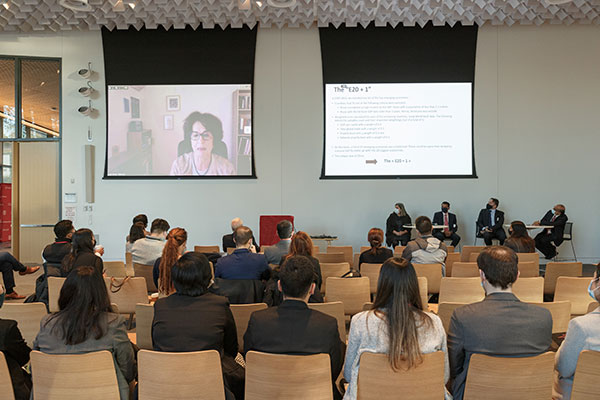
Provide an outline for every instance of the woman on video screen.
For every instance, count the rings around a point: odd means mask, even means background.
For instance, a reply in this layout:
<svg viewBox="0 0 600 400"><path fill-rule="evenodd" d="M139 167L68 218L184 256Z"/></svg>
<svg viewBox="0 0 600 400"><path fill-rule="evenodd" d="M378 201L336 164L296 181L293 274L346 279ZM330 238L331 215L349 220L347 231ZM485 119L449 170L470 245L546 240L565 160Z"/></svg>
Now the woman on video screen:
<svg viewBox="0 0 600 400"><path fill-rule="evenodd" d="M209 176L214 175L235 175L235 169L226 157L227 153L225 144L222 142L223 134L222 122L215 116L209 113L192 112L186 119L184 123L184 139L179 145L178 152L178 156L171 166L170 176L190 175L201 176L205 175ZM216 153L224 153L224 157Z"/></svg>

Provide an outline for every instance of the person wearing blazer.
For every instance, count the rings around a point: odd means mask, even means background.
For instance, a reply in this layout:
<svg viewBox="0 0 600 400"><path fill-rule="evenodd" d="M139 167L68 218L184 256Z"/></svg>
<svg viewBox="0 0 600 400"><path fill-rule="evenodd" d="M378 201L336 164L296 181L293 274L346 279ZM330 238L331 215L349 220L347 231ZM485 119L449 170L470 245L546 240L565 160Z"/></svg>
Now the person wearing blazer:
<svg viewBox="0 0 600 400"><path fill-rule="evenodd" d="M227 249L230 248L236 249L236 245L234 239L234 232L238 227L243 226L243 222L241 218L237 217L231 221L231 225L232 233L223 235L222 240L222 248L224 253L227 253ZM255 247L257 253L260 251L260 247L253 235L252 238L252 242Z"/></svg>
<svg viewBox="0 0 600 400"><path fill-rule="evenodd" d="M492 245L492 239L498 239L501 245L503 245L506 238L506 234L503 227L504 221L504 213L496 208L499 206L499 200L495 198L490 198L485 208L480 211L477 221L477 237L482 237L486 245L488 246Z"/></svg>
<svg viewBox="0 0 600 400"><path fill-rule="evenodd" d="M446 239L450 239L452 246L456 247L460 241L460 236L456 233L458 229L457 220L456 215L449 212L450 208L450 202L444 201L441 205L441 211L434 213L433 220L433 225L447 225L449 228L441 229L436 229L432 235L442 242Z"/></svg>
<svg viewBox="0 0 600 400"><path fill-rule="evenodd" d="M541 221L537 221L533 223L535 225L550 226L554 227L552 228L545 229L535 237L536 248L543 253L546 259L553 259L556 255L556 249L563 241L564 231L568 218L565 213L565 206L561 204L556 204L554 208L545 214Z"/></svg>
<svg viewBox="0 0 600 400"><path fill-rule="evenodd" d="M291 239L293 231L293 226L291 222L287 220L281 220L277 225L277 233L279 238L280 238L279 242L272 246L264 247L264 254L269 264L274 264L279 265L283 257L287 255L289 251L291 243Z"/></svg>
<svg viewBox="0 0 600 400"><path fill-rule="evenodd" d="M448 337L448 347L451 376L454 380L452 388L454 400L462 400L471 356L477 353L494 356L517 357L525 357L538 355L548 350L552 341L552 317L549 310L522 302L512 293L512 286L519 276L518 259L514 250L501 246L492 246L483 250L478 258L478 266L482 283L486 296L483 301L463 306L454 310L450 323Z"/></svg>

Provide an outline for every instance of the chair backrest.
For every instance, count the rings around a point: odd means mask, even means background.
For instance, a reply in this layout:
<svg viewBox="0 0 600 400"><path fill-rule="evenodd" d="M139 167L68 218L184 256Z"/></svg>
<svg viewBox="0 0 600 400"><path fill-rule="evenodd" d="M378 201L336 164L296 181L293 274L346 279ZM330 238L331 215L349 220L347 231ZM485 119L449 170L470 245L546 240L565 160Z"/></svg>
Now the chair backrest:
<svg viewBox="0 0 600 400"><path fill-rule="evenodd" d="M439 301L440 303L445 302L470 303L477 302L483 300L485 296L485 293L482 287L480 278L460 278L451 277L447 278L442 278L440 286Z"/></svg>
<svg viewBox="0 0 600 400"><path fill-rule="evenodd" d="M315 256L315 254L319 254L320 252L320 247L318 246L313 246L313 256Z"/></svg>
<svg viewBox="0 0 600 400"><path fill-rule="evenodd" d="M426 277L417 277L418 281L419 289L419 293L421 298L423 309L423 310L427 311L428 309L428 282Z"/></svg>
<svg viewBox="0 0 600 400"><path fill-rule="evenodd" d="M427 277L428 292L431 294L435 294L439 293L440 288L440 284L442 277L442 265L438 263L430 264L418 264L414 263L413 266L415 270L418 277Z"/></svg>
<svg viewBox="0 0 600 400"><path fill-rule="evenodd" d="M475 262L476 264L477 260L478 256L479 256L480 252L471 252L469 256L469 258L468 262Z"/></svg>
<svg viewBox="0 0 600 400"><path fill-rule="evenodd" d="M519 263L526 262L535 262L539 267L539 253L517 253Z"/></svg>
<svg viewBox="0 0 600 400"><path fill-rule="evenodd" d="M135 308L136 318L136 344L140 349L153 350L152 331L152 324L154 316L154 304L146 304L138 303Z"/></svg>
<svg viewBox="0 0 600 400"><path fill-rule="evenodd" d="M541 277L526 277L524 278L520 276L517 281L513 283L512 288L513 293L517 298L523 302L543 302L543 295L544 279Z"/></svg>
<svg viewBox="0 0 600 400"><path fill-rule="evenodd" d="M314 257L318 259L320 263L341 263L346 262L349 266L352 261L352 259L351 258L348 262L343 252L338 252L334 253L322 253L314 254Z"/></svg>
<svg viewBox="0 0 600 400"><path fill-rule="evenodd" d="M539 264L533 261L527 261L529 262L523 261L522 263L519 259L518 268L518 269L520 273L520 277L522 278L539 277Z"/></svg>
<svg viewBox="0 0 600 400"><path fill-rule="evenodd" d="M571 309L571 305L570 301L556 301L554 302L531 302L531 304L541 307L545 308L551 312L552 318L552 333L563 333L567 331L568 325L570 321Z"/></svg>
<svg viewBox="0 0 600 400"><path fill-rule="evenodd" d="M594 310L600 306L600 304L597 302L593 302L589 304L588 307L587 313L594 311Z"/></svg>
<svg viewBox="0 0 600 400"><path fill-rule="evenodd" d="M557 280L555 293L554 297L554 301L558 301L567 300L571 302L571 315L581 315L586 314L590 303L595 303L590 297L587 290L591 277L584 277L580 278L560 276Z"/></svg>
<svg viewBox="0 0 600 400"><path fill-rule="evenodd" d="M3 352L0 352L0 387L5 389L0 390L0 400L14 400L14 392L13 388L10 374L6 360Z"/></svg>
<svg viewBox="0 0 600 400"><path fill-rule="evenodd" d="M600 386L598 383L600 379L600 352L589 350L583 350L579 355L574 377L571 395L571 400L596 400L600 398Z"/></svg>
<svg viewBox="0 0 600 400"><path fill-rule="evenodd" d="M353 260L353 247L351 246L327 246L327 253L340 253L344 254L344 261L350 263L352 266Z"/></svg>
<svg viewBox="0 0 600 400"><path fill-rule="evenodd" d="M476 262L455 262L452 269L452 277L480 277L478 266Z"/></svg>
<svg viewBox="0 0 600 400"><path fill-rule="evenodd" d="M133 268L132 253L130 252L126 252L125 255L125 263L127 268Z"/></svg>
<svg viewBox="0 0 600 400"><path fill-rule="evenodd" d="M323 313L336 318L338 325L338 329L341 341L346 344L346 334L345 321L344 306L342 302L336 301L338 302L316 303L308 303L309 308Z"/></svg>
<svg viewBox="0 0 600 400"><path fill-rule="evenodd" d="M224 400L225 396L220 354L215 350L211 350L192 352L181 352L177 353L140 350L138 354L138 364L139 398L147 400L175 399L182 400L202 399L207 400Z"/></svg>
<svg viewBox="0 0 600 400"><path fill-rule="evenodd" d="M455 309L465 305L468 303L444 302L446 303L438 303L438 309L437 314L441 320L445 331L448 332L451 317Z"/></svg>
<svg viewBox="0 0 600 400"><path fill-rule="evenodd" d="M125 265L125 263L121 261L104 261L103 264L106 276L113 277L123 277L127 276Z"/></svg>
<svg viewBox="0 0 600 400"><path fill-rule="evenodd" d="M354 269L359 269L360 257L360 253L355 253L353 257L353 261L352 266Z"/></svg>
<svg viewBox="0 0 600 400"><path fill-rule="evenodd" d="M452 277L452 271L454 263L459 262L460 262L461 258L461 253L455 253L449 252L447 256L445 261L446 271L446 276L450 277L451 275Z"/></svg>
<svg viewBox="0 0 600 400"><path fill-rule="evenodd" d="M382 264L377 264L363 263L360 270L361 276L365 276L369 278L370 282L370 289L372 294L376 293L380 271Z"/></svg>
<svg viewBox="0 0 600 400"><path fill-rule="evenodd" d="M233 247L228 247L226 250L226 251L228 255L232 254L235 250L237 248Z"/></svg>
<svg viewBox="0 0 600 400"><path fill-rule="evenodd" d="M142 277L146 279L147 292L154 293L158 291L153 279L153 265L148 265L136 263L133 263L134 275L136 277Z"/></svg>
<svg viewBox="0 0 600 400"><path fill-rule="evenodd" d="M244 345L243 337L247 329L249 320L253 312L265 309L268 307L266 303L254 303L250 304L233 304L230 306L236 326L238 342L238 346L241 352L243 351Z"/></svg>
<svg viewBox="0 0 600 400"><path fill-rule="evenodd" d="M389 399L400 398L400 392L402 398L411 399L444 399L444 352L438 351L436 352L422 355L423 362L414 368L408 369L403 365L397 372L391 368L387 354L380 354L365 352L360 356L360 365L357 384L357 399Z"/></svg>
<svg viewBox="0 0 600 400"><path fill-rule="evenodd" d="M344 306L344 313L347 315L353 315L362 311L363 304L370 301L370 287L369 278L365 277L349 278L343 278L329 277L327 280L327 284L326 301L330 302L341 301Z"/></svg>
<svg viewBox="0 0 600 400"><path fill-rule="evenodd" d="M61 277L47 277L48 287L49 312L59 312L58 301L60 294L61 289L66 279Z"/></svg>
<svg viewBox="0 0 600 400"><path fill-rule="evenodd" d="M47 315L46 304L39 302L34 303L5 303L0 310L0 318L5 319L13 320L17 321L19 330L29 347L33 348L33 342L39 332L41 319Z"/></svg>
<svg viewBox="0 0 600 400"><path fill-rule="evenodd" d="M249 351L246 356L245 400L277 399L296 400L304 399L319 400L331 400L333 396L331 377L330 359L328 354L302 355L292 355L272 354Z"/></svg>
<svg viewBox="0 0 600 400"><path fill-rule="evenodd" d="M557 278L560 276L581 277L582 273L582 262L550 262L546 264L546 267L544 279L545 279L544 292L546 294L554 294L556 286Z"/></svg>
<svg viewBox="0 0 600 400"><path fill-rule="evenodd" d="M326 294L326 281L328 277L340 277L350 270L350 265L344 261L340 263L320 263L321 270L322 276L322 280L321 293Z"/></svg>
<svg viewBox="0 0 600 400"><path fill-rule="evenodd" d="M217 245L213 245L211 246L194 246L194 252L205 253L220 253L220 247Z"/></svg>
<svg viewBox="0 0 600 400"><path fill-rule="evenodd" d="M469 262L471 253L478 253L482 251L485 247L486 246L473 246L463 245L461 251L461 261L465 262Z"/></svg>
<svg viewBox="0 0 600 400"><path fill-rule="evenodd" d="M455 251L455 247L451 245L449 245L448 244L447 249L448 254L456 252Z"/></svg>
<svg viewBox="0 0 600 400"><path fill-rule="evenodd" d="M30 355L33 381L33 397L37 400L77 400L81 399L92 400L119 400L120 398L116 372L112 354L106 350L82 354L47 354L37 351L32 351Z"/></svg>
<svg viewBox="0 0 600 400"><path fill-rule="evenodd" d="M371 249L371 246L361 246L360 251L360 253L362 253L366 251Z"/></svg>
<svg viewBox="0 0 600 400"><path fill-rule="evenodd" d="M400 256L403 252L406 247L406 246L399 245L394 247L394 256Z"/></svg>
<svg viewBox="0 0 600 400"><path fill-rule="evenodd" d="M516 400L547 400L552 398L552 393L554 358L554 352L547 352L537 356L516 358L512 357L494 357L481 354L472 354L470 361L466 382L464 400L474 399L501 400L507 399Z"/></svg>
<svg viewBox="0 0 600 400"><path fill-rule="evenodd" d="M566 222L565 225L563 233L563 240L571 240L573 236L572 231L573 223L571 222Z"/></svg>
<svg viewBox="0 0 600 400"><path fill-rule="evenodd" d="M140 303L145 304L149 303L147 292L145 279L141 277L131 277L127 279L121 278L115 278L111 289L111 278L105 276L104 280L109 294L110 302L117 304L120 314L132 314L136 312L136 304ZM120 285L120 289L116 288Z"/></svg>

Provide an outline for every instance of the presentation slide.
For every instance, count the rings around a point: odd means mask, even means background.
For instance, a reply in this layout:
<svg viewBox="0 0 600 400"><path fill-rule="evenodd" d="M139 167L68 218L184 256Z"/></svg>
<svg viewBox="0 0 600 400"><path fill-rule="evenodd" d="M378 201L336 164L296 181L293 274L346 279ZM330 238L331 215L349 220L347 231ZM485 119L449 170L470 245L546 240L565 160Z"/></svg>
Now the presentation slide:
<svg viewBox="0 0 600 400"><path fill-rule="evenodd" d="M474 172L473 164L472 121L472 83L453 83L325 84L325 144L323 177L351 177L472 176Z"/></svg>
<svg viewBox="0 0 600 400"><path fill-rule="evenodd" d="M108 85L108 124L106 177L182 177L253 176L252 111L251 85L206 85L150 85L142 86Z"/></svg>

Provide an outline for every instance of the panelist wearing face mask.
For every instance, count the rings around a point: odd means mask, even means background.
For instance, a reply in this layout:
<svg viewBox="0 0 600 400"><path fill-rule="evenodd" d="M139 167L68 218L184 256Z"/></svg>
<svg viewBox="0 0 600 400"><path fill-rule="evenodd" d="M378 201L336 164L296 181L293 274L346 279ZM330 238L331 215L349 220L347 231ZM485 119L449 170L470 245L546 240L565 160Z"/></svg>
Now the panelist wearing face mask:
<svg viewBox="0 0 600 400"><path fill-rule="evenodd" d="M492 245L492 239L498 239L501 246L503 245L506 238L506 234L503 227L504 221L504 213L496 208L499 206L499 200L491 197L486 205L486 208L481 210L477 222L477 237L482 237L486 245L488 246Z"/></svg>
<svg viewBox="0 0 600 400"><path fill-rule="evenodd" d="M568 326L567 334L556 355L555 360L555 369L558 373L555 380L553 395L553 399L560 400L566 400L570 399L573 380L580 352L584 350L600 351L600 308L596 308L595 310L582 316L571 319ZM590 296L590 302L597 301L600 296L600 264L596 266L596 270L588 288L588 292Z"/></svg>
<svg viewBox="0 0 600 400"><path fill-rule="evenodd" d="M441 211L436 212L433 217L432 221L434 225L443 225L448 227L441 230L435 230L432 235L443 242L444 240L448 239L452 240L451 245L456 247L460 241L460 236L456 233L458 229L457 220L456 215L449 212L450 208L450 203L446 201L441 203Z"/></svg>
<svg viewBox="0 0 600 400"><path fill-rule="evenodd" d="M553 259L557 254L556 249L563 241L564 229L568 218L565 214L565 206L561 204L557 204L553 208L545 214L541 221L535 221L533 225L551 226L554 228L546 228L535 237L536 248L543 253L546 259Z"/></svg>
<svg viewBox="0 0 600 400"><path fill-rule="evenodd" d="M410 229L404 228L404 225L411 225L411 219L406 210L403 203L396 203L394 212L391 213L387 219L386 224L386 245L393 248L398 245L406 246L406 245L410 239L411 234Z"/></svg>

